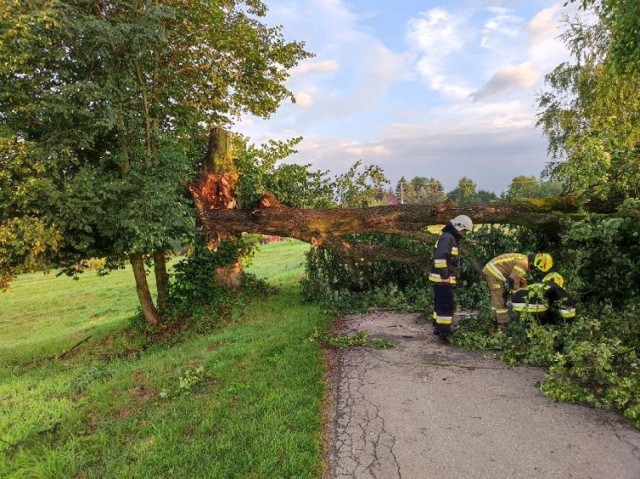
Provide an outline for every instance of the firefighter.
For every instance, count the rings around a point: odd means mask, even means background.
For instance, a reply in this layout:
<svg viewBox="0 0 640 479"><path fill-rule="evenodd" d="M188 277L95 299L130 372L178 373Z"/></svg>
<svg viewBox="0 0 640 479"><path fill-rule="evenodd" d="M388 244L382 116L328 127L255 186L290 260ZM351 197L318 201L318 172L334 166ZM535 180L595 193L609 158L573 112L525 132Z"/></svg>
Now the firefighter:
<svg viewBox="0 0 640 479"><path fill-rule="evenodd" d="M433 283L434 297L434 310L432 318L434 333L445 339L451 333L454 308L454 294L453 289L456 285L460 270L460 262L459 245L462 238L465 234L473 229L473 222L468 216L460 215L452 219L442 230L438 240L434 245L433 262L428 279Z"/></svg>
<svg viewBox="0 0 640 479"><path fill-rule="evenodd" d="M514 311L520 314L526 312L532 314L539 324L543 325L548 324L557 324L575 317L575 302L563 288L564 284L564 278L558 273L554 272L547 275L543 278L541 283L535 283L527 286L515 292L513 296L511 305Z"/></svg>
<svg viewBox="0 0 640 479"><path fill-rule="evenodd" d="M527 281L525 277L529 274L531 265L542 272L548 272L554 263L550 254L546 253L529 254L507 253L494 258L486 264L482 271L488 285L491 297L492 309L492 314L498 330L504 331L510 319L506 304L509 294L525 286Z"/></svg>

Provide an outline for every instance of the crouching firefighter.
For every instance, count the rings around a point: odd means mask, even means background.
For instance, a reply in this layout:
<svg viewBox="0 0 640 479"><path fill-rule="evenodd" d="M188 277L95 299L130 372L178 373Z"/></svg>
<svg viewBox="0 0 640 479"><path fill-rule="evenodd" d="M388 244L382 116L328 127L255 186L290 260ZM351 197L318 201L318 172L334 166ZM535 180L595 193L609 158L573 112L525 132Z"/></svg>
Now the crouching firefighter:
<svg viewBox="0 0 640 479"><path fill-rule="evenodd" d="M460 271L460 258L459 247L462 237L474 228L472 221L468 216L460 215L450 221L442 230L438 240L434 245L433 262L428 279L433 283L434 297L434 310L432 318L434 333L444 338L452 333L452 325L454 310L454 288L457 284Z"/></svg>
<svg viewBox="0 0 640 479"><path fill-rule="evenodd" d="M564 284L564 279L560 274L555 272L547 275L542 279L542 283L535 283L527 286L515 292L512 299L512 305L513 311L519 314L528 313L532 315L540 325L551 324L558 324L575 317L575 302L563 288Z"/></svg>
<svg viewBox="0 0 640 479"><path fill-rule="evenodd" d="M508 308L506 304L511 293L525 286L532 267L545 273L549 271L553 264L553 258L547 253L527 254L513 253L507 253L494 258L486 264L482 271L489 289L492 306L492 314L498 330L505 331L510 318Z"/></svg>

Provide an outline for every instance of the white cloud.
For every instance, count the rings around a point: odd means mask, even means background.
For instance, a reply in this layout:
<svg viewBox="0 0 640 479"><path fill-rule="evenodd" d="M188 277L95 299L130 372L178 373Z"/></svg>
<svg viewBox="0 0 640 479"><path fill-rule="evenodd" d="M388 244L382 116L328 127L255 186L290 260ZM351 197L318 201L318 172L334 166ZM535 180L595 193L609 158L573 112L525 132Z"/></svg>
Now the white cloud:
<svg viewBox="0 0 640 479"><path fill-rule="evenodd" d="M495 15L485 22L482 33L480 44L483 47L488 47L493 42L497 40L493 39L498 36L516 37L519 33L523 20L522 18L512 14L512 10L498 7L490 7L488 10Z"/></svg>
<svg viewBox="0 0 640 479"><path fill-rule="evenodd" d="M419 18L408 21L408 35L417 48L425 52L429 52L433 55L443 56L457 50L461 49L464 44L460 30L461 19L442 8L437 8L420 14Z"/></svg>
<svg viewBox="0 0 640 479"><path fill-rule="evenodd" d="M339 62L335 60L325 60L320 62L308 61L302 63L291 70L291 75L292 77L310 74L323 73L335 71L339 69Z"/></svg>
<svg viewBox="0 0 640 479"><path fill-rule="evenodd" d="M392 153L383 145L376 142L362 143L357 143L357 142L345 147L344 149L348 154L359 158L366 157L372 160L379 157L384 156L388 156Z"/></svg>
<svg viewBox="0 0 640 479"><path fill-rule="evenodd" d="M454 14L442 8L437 8L421 13L418 18L411 19L407 24L407 38L418 59L416 63L417 70L434 90L456 98L465 98L471 91L468 87L453 80L450 76L445 74L447 63L451 54L462 50L465 44L465 37L463 25L466 19L460 12Z"/></svg>
<svg viewBox="0 0 640 479"><path fill-rule="evenodd" d="M304 108L309 107L314 104L314 101L310 93L304 92L299 92L295 94L296 104L297 105Z"/></svg>
<svg viewBox="0 0 640 479"><path fill-rule="evenodd" d="M569 59L569 54L563 42L559 37L563 29L562 20L562 16L568 13L565 9L561 9L559 3L539 12L529 23L527 28L529 35L528 43L530 59L535 68L543 75L550 72L559 64Z"/></svg>
<svg viewBox="0 0 640 479"><path fill-rule="evenodd" d="M299 30L310 50L316 52L316 57L302 63L292 70L287 86L295 94L297 105L283 105L273 119L305 129L324 122L357 115L375 109L392 84L406 75L406 59L404 54L395 52L390 49L363 26L361 16L352 12L341 0L309 0L305 2L297 2L298 8L294 18L292 10L287 10L287 20ZM366 17L370 18L371 14L367 12Z"/></svg>
<svg viewBox="0 0 640 479"><path fill-rule="evenodd" d="M548 8L542 10L532 18L527 26L530 35L528 43L531 47L547 41L550 39L556 39L560 32L558 21L561 7L560 4L556 4Z"/></svg>
<svg viewBox="0 0 640 479"><path fill-rule="evenodd" d="M524 89L530 90L540 77L540 73L534 69L531 63L527 62L519 65L505 67L494 74L492 78L480 89L470 95L474 102Z"/></svg>

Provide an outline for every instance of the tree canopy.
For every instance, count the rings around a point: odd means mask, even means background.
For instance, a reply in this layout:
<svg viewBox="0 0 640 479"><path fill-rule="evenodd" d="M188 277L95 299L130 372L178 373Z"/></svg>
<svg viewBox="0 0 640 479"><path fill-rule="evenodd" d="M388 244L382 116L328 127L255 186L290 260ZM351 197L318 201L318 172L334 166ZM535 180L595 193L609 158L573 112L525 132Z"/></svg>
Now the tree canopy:
<svg viewBox="0 0 640 479"><path fill-rule="evenodd" d="M184 187L195 176L204 158L209 127L230 122L244 111L267 118L285 98L294 98L284 85L289 70L308 55L301 42L285 42L280 27L269 27L260 22L267 8L260 0L230 1L197 1L169 0L159 3L137 0L88 2L84 0L57 2L36 0L28 2L10 1L0 3L0 216L0 247L11 260L3 260L1 274L5 286L19 263L28 268L60 263L71 272L77 259L94 256L107 257L109 267L117 267L127 260L139 264L149 254L163 255L171 242L195 235L193 207Z"/></svg>
<svg viewBox="0 0 640 479"><path fill-rule="evenodd" d="M513 178L504 196L508 199L519 198L540 198L560 195L563 191L563 187L559 182L544 181L540 181L534 176L519 175Z"/></svg>
<svg viewBox="0 0 640 479"><path fill-rule="evenodd" d="M440 181L432 177L417 176L408 181L403 176L398 182L396 188L396 196L401 198L403 204L410 204L431 203L445 200L446 196L444 192L444 187Z"/></svg>
<svg viewBox="0 0 640 479"><path fill-rule="evenodd" d="M636 54L631 48L631 38L637 39L637 28L631 28L629 23L633 17L633 26L638 24L638 7L636 2L605 0L601 4L589 1L581 2L589 13L566 21L567 29L563 38L573 56L573 61L561 64L546 77L547 89L538 96L539 116L538 124L549 139L549 151L552 160L546 170L549 175L569 186L574 193L610 198L637 197L640 193L640 125L637 120L640 98L637 87L640 71L637 67ZM625 59L631 60L631 68L618 68Z"/></svg>

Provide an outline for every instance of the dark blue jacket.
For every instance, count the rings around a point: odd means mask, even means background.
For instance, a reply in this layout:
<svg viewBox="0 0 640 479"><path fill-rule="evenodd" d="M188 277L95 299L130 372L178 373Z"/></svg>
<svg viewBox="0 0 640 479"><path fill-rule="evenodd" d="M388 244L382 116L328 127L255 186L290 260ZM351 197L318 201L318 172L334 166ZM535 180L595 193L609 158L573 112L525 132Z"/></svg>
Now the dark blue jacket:
<svg viewBox="0 0 640 479"><path fill-rule="evenodd" d="M450 222L443 229L439 238L434 246L433 261L429 276L429 280L435 283L442 283L443 279L449 278L450 282L444 284L456 285L460 270L460 263L459 244L462 237Z"/></svg>

